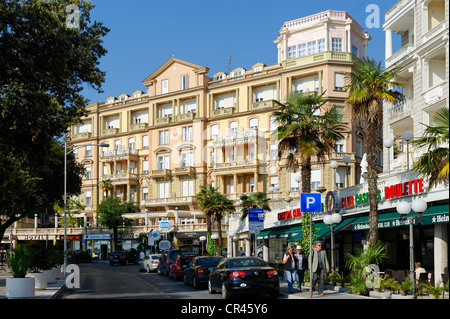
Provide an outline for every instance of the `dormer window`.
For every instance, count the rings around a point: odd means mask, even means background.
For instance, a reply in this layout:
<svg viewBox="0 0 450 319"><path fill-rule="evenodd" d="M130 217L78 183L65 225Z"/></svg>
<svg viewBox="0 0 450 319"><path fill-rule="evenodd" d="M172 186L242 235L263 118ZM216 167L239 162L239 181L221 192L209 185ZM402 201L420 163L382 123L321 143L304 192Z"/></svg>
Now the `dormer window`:
<svg viewBox="0 0 450 319"><path fill-rule="evenodd" d="M222 72L218 72L220 73L216 73L213 77L213 81L215 81L222 80L226 78L226 74Z"/></svg>

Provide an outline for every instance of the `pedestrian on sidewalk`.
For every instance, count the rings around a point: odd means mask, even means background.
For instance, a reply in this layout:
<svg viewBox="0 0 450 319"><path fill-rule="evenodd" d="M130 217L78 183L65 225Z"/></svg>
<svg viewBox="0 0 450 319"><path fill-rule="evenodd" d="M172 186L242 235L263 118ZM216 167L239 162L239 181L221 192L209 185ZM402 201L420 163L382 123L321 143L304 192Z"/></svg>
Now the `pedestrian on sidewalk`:
<svg viewBox="0 0 450 319"><path fill-rule="evenodd" d="M297 252L295 254L298 260L297 271L297 277L298 289L301 293L301 285L304 281L304 275L305 271L308 267L308 262L305 254L303 253L302 248L299 244L296 248Z"/></svg>
<svg viewBox="0 0 450 319"><path fill-rule="evenodd" d="M318 278L319 282L318 293L319 295L323 295L323 285L324 271L329 272L329 265L326 253L322 248L322 244L319 240L315 244L315 248L311 250L310 256L312 256L312 260L309 261L311 266L310 271L314 272L313 273L313 277L312 288L313 290Z"/></svg>
<svg viewBox="0 0 450 319"><path fill-rule="evenodd" d="M287 253L284 256L283 262L284 264L284 273L286 277L286 279L288 283L288 289L289 293L293 293L293 284L296 279L297 279L296 272L298 266L298 260L294 252L293 251L293 246L289 245Z"/></svg>

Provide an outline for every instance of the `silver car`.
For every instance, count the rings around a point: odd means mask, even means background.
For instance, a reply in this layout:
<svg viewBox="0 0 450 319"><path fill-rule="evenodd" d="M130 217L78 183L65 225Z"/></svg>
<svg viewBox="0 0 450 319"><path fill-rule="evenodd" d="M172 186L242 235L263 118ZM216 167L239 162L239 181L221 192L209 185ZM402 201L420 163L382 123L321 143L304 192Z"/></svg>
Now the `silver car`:
<svg viewBox="0 0 450 319"><path fill-rule="evenodd" d="M158 254L151 254L146 256L142 259L140 259L139 264L139 271L145 271L149 272L156 271L158 267L159 263L159 259L160 255Z"/></svg>

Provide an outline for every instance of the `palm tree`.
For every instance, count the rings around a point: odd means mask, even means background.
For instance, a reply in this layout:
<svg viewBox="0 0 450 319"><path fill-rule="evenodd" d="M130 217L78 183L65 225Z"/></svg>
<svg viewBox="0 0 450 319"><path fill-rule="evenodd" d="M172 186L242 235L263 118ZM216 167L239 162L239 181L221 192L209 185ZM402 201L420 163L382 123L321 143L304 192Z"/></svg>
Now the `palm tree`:
<svg viewBox="0 0 450 319"><path fill-rule="evenodd" d="M106 198L108 198L108 193L111 189L112 191L114 187L112 184L112 183L111 179L104 179L99 186L102 190L106 191Z"/></svg>
<svg viewBox="0 0 450 319"><path fill-rule="evenodd" d="M412 141L412 144L418 147L426 147L425 153L420 157L418 161L414 163L413 168L418 174L425 177L429 182L430 188L449 179L449 149L448 145L449 141L449 107L445 107L438 110L433 118L431 127L427 125L423 136Z"/></svg>
<svg viewBox="0 0 450 319"><path fill-rule="evenodd" d="M268 204L269 199L267 197L266 193L262 192L255 192L257 193L252 193L249 195L244 194L240 196L240 200L242 201L242 213L241 220L245 220L247 218L248 214L248 210L252 208L261 208L265 211L271 211L270 207Z"/></svg>
<svg viewBox="0 0 450 319"><path fill-rule="evenodd" d="M320 114L324 106L327 101L322 98L325 92L319 95L315 94L294 92L288 95L286 104L276 103L282 107L275 115L278 122L278 155L280 159L287 152L286 165L290 170L296 171L300 167L302 182L302 193L311 193L311 160L314 155L319 162L323 162L328 154L333 150L336 142L344 137L338 130L341 124L340 120L341 116L337 106L333 106L322 114Z"/></svg>
<svg viewBox="0 0 450 319"><path fill-rule="evenodd" d="M344 87L350 91L346 102L353 107L353 118L360 121L365 127L365 131L367 150L367 174L370 212L369 213L369 243L375 243L378 239L378 215L377 186L378 174L376 169L378 165L378 129L382 123L382 102L389 102L394 103L403 100L402 94L392 89L394 87L399 87L397 69L387 70L382 70L381 64L370 58L365 57L355 61L354 68L354 72L346 74L348 84Z"/></svg>
<svg viewBox="0 0 450 319"><path fill-rule="evenodd" d="M211 185L201 186L200 194L199 192L196 196L198 202L198 206L203 210L206 216L207 220L207 233L211 235L211 221L213 216L216 222L217 222L219 231L218 232L219 246L222 246L222 239L221 224L223 216L224 215L235 211L234 203L223 194L217 192L218 188L215 188Z"/></svg>

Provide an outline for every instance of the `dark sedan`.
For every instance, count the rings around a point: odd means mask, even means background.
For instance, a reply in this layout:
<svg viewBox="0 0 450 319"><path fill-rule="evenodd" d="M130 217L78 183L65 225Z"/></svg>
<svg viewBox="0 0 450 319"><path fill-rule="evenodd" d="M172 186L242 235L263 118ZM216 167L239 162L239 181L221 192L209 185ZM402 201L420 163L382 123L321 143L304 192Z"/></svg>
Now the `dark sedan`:
<svg viewBox="0 0 450 319"><path fill-rule="evenodd" d="M200 256L194 258L189 265L184 271L184 285L191 285L197 290L202 284L206 284L208 281L210 273L223 258L224 257L218 256L220 257L214 256Z"/></svg>
<svg viewBox="0 0 450 319"><path fill-rule="evenodd" d="M208 282L208 287L209 293L220 292L226 300L236 293L267 293L274 298L278 297L279 293L279 280L277 271L271 267L262 259L255 257L232 257L221 260L214 270L210 274Z"/></svg>

